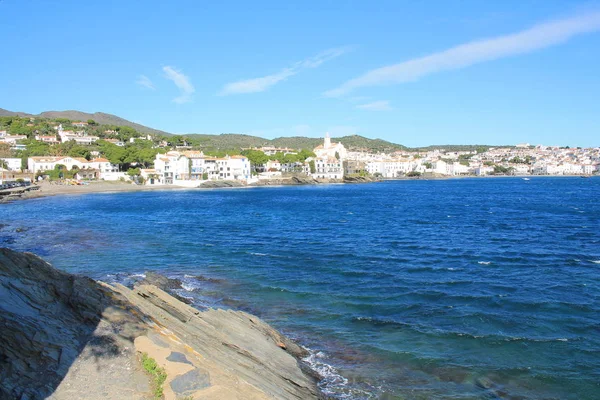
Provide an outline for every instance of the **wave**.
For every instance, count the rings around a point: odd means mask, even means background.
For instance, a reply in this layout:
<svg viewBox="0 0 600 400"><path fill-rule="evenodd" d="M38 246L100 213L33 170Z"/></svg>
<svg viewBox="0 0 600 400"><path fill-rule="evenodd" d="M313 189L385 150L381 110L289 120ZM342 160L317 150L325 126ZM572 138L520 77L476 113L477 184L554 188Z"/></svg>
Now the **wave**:
<svg viewBox="0 0 600 400"><path fill-rule="evenodd" d="M310 353L303 360L313 371L317 373L320 378L318 385L320 390L328 397L340 399L353 399L357 398L366 399L376 399L377 395L359 388L353 387L349 380L340 374L338 370L332 365L326 362L327 355L321 351L315 351L307 347L304 348Z"/></svg>
<svg viewBox="0 0 600 400"><path fill-rule="evenodd" d="M589 260L590 262L596 264L600 264L600 260Z"/></svg>
<svg viewBox="0 0 600 400"><path fill-rule="evenodd" d="M491 263L491 261L478 261L478 264L483 265L490 265Z"/></svg>

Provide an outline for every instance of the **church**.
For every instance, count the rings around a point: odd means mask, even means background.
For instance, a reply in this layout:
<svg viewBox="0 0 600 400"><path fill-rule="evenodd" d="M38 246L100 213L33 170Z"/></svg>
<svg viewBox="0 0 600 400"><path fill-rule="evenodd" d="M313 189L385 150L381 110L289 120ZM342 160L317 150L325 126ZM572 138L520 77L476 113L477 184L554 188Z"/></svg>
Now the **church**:
<svg viewBox="0 0 600 400"><path fill-rule="evenodd" d="M333 143L328 133L326 133L323 144L316 147L313 151L316 156L314 160L315 166L315 172L311 175L315 178L320 179L343 179L344 173L344 169L343 164L344 160L347 156L347 151L342 143Z"/></svg>
<svg viewBox="0 0 600 400"><path fill-rule="evenodd" d="M342 161L347 158L347 151L342 143L332 143L329 133L325 133L324 144L316 147L313 151L317 157L334 157L338 158ZM336 153L338 154L336 157Z"/></svg>

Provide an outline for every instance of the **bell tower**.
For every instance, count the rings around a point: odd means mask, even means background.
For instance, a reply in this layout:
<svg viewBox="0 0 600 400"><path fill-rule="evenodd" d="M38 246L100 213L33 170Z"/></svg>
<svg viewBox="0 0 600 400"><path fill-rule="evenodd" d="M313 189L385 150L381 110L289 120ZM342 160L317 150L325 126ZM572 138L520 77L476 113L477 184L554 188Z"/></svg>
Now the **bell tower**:
<svg viewBox="0 0 600 400"><path fill-rule="evenodd" d="M324 143L324 149L327 149L331 147L331 141L329 133L328 132L325 134Z"/></svg>

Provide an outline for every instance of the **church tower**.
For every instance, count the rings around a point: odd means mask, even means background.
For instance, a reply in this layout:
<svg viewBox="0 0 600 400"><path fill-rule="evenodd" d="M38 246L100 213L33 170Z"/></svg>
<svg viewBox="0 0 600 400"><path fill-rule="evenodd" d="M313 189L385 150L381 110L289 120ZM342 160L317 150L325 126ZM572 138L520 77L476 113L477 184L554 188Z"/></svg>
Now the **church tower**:
<svg viewBox="0 0 600 400"><path fill-rule="evenodd" d="M325 135L324 141L324 145L323 148L326 149L330 148L331 146L331 141L329 133L327 132Z"/></svg>

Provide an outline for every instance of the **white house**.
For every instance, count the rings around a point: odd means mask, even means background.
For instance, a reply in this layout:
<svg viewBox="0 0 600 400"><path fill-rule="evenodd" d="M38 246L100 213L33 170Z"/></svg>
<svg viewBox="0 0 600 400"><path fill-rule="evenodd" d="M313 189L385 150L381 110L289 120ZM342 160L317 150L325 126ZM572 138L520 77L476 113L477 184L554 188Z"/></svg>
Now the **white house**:
<svg viewBox="0 0 600 400"><path fill-rule="evenodd" d="M250 162L246 156L235 156L227 156L224 158L218 158L217 163L219 175L219 179L224 180L241 180L245 181L249 180L251 176L250 167Z"/></svg>
<svg viewBox="0 0 600 400"><path fill-rule="evenodd" d="M277 160L269 160L266 164L266 171L274 172L275 171L281 171L282 167L282 164Z"/></svg>
<svg viewBox="0 0 600 400"><path fill-rule="evenodd" d="M318 157L314 159L315 165L315 173L312 174L313 177L319 179L343 179L344 173L343 162L339 160L334 157Z"/></svg>
<svg viewBox="0 0 600 400"><path fill-rule="evenodd" d="M99 158L89 161L84 158L76 157L57 157L44 156L40 157L28 157L28 170L35 174L39 172L54 170L57 165L64 165L67 170L72 170L74 166L81 170L94 170L99 173L94 176L102 179L111 180L110 178L114 173L118 172L118 166L111 164L109 160L103 158Z"/></svg>
<svg viewBox="0 0 600 400"><path fill-rule="evenodd" d="M4 137L0 138L0 142L3 142L15 145L19 140L23 140L27 139L27 136L25 135L5 135Z"/></svg>
<svg viewBox="0 0 600 400"><path fill-rule="evenodd" d="M10 171L20 171L21 169L21 159L19 158L0 158L0 161L3 161L6 165L7 169Z"/></svg>
<svg viewBox="0 0 600 400"><path fill-rule="evenodd" d="M45 142L43 143L56 144L61 142L55 137L57 136L54 135L36 135L35 138L38 141Z"/></svg>
<svg viewBox="0 0 600 400"><path fill-rule="evenodd" d="M175 180L189 180L189 159L184 155L176 151L170 151L165 154L157 154L154 163L157 178L160 184L173 184Z"/></svg>
<svg viewBox="0 0 600 400"><path fill-rule="evenodd" d="M210 180L218 180L219 174L217 163L217 158L213 157L205 156L202 151L186 151L182 153L190 160L189 165L191 169L190 174L190 179L193 180Z"/></svg>

